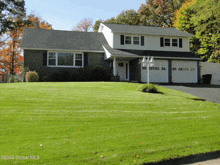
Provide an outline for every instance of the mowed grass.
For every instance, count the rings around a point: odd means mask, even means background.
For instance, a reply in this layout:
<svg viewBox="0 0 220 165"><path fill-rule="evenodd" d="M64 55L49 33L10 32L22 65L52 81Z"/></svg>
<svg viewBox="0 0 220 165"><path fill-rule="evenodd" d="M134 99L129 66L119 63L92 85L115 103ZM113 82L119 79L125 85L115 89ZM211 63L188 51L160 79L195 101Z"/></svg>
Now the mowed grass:
<svg viewBox="0 0 220 165"><path fill-rule="evenodd" d="M157 161L199 153L220 150L220 105L207 101L196 101L195 96L190 95L169 89L158 87L163 94L157 94L143 93L136 90L143 84L131 83L99 82L69 82L67 83L28 83L0 84L0 164L45 164L49 165L72 164L138 164ZM7 159L7 156L11 156L15 159Z"/></svg>

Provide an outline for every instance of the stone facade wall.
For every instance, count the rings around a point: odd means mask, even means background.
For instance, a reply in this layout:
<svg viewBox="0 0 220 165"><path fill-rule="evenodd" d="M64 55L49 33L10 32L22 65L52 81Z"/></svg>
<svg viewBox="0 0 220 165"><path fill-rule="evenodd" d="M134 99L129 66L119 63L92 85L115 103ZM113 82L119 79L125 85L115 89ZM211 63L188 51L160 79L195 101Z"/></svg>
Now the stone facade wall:
<svg viewBox="0 0 220 165"><path fill-rule="evenodd" d="M79 69L80 68L60 67L49 67L47 66L47 62L44 61L44 53L47 51L43 50L24 50L24 67L29 67L30 71L35 71L41 74L41 76L45 76L51 73L59 71L76 71L76 73ZM84 60L86 64L85 64L86 66L97 67L103 67L107 69L109 68L110 64L110 62L104 60L104 53L101 53L89 52L84 54Z"/></svg>

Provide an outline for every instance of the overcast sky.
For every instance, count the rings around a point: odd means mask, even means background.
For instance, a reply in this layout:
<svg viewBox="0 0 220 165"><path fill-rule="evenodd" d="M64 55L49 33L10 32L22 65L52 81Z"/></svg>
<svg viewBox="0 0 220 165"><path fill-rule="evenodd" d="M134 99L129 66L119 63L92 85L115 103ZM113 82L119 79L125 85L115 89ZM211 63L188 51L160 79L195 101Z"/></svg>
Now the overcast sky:
<svg viewBox="0 0 220 165"><path fill-rule="evenodd" d="M86 18L93 18L93 25L97 19L101 19L105 20L110 18L114 16L115 18L121 11L126 10L133 9L137 11L141 4L146 2L146 0L91 0L25 0L26 15L33 13L38 16L39 16L45 21L52 24L53 29L60 30L71 30L81 19Z"/></svg>

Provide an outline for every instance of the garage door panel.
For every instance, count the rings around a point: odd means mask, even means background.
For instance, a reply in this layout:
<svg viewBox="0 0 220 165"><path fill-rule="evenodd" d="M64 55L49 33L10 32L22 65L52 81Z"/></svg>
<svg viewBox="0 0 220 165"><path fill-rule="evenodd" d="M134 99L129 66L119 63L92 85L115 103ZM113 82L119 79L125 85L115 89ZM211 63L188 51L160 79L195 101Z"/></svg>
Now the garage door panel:
<svg viewBox="0 0 220 165"><path fill-rule="evenodd" d="M172 61L172 82L177 83L197 83L197 62L193 61Z"/></svg>
<svg viewBox="0 0 220 165"><path fill-rule="evenodd" d="M168 82L168 61L166 60L155 60L154 66L150 67L149 73L150 71L150 82ZM142 68L142 82L147 82L147 67Z"/></svg>

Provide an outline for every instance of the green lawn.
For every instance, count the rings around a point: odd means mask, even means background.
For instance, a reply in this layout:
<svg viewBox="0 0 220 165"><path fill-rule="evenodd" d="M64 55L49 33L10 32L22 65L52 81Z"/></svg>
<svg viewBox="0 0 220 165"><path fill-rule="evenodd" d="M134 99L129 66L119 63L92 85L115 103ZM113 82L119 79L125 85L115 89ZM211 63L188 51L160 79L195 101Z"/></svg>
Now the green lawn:
<svg viewBox="0 0 220 165"><path fill-rule="evenodd" d="M165 94L157 94L143 93L136 90L142 85L135 83L93 82L80 82L74 83L71 82L67 83L26 83L0 84L0 164L51 164L49 165L71 164L138 164L178 157L199 153L220 150L220 122L219 118L220 114L220 105L207 101L198 101L194 96L169 89L159 87L159 90ZM12 156L13 159L6 160L7 156Z"/></svg>

